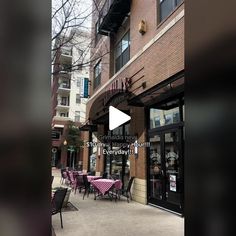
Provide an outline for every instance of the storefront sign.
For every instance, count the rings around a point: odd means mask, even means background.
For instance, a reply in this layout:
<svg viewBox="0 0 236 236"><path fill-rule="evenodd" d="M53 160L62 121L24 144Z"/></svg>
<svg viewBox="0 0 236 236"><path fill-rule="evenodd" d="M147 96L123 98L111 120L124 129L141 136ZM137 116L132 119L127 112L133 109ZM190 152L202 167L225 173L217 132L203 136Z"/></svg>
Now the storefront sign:
<svg viewBox="0 0 236 236"><path fill-rule="evenodd" d="M169 177L170 187L170 191L172 191L176 192L176 175L170 175Z"/></svg>
<svg viewBox="0 0 236 236"><path fill-rule="evenodd" d="M130 81L126 78L119 78L121 79L117 79L113 82L106 88L105 95L103 101L103 105L106 106L107 106L111 99L116 95L121 94L126 92L128 88L128 81ZM119 102L121 102L125 99L123 97L123 100Z"/></svg>

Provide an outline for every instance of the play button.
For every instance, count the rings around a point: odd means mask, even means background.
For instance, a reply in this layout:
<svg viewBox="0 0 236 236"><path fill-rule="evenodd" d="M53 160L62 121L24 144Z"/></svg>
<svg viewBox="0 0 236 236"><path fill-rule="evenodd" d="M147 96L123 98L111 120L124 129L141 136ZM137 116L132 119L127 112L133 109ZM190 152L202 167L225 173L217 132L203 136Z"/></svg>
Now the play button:
<svg viewBox="0 0 236 236"><path fill-rule="evenodd" d="M109 130L112 130L116 128L125 123L131 119L131 117L112 106L109 106Z"/></svg>

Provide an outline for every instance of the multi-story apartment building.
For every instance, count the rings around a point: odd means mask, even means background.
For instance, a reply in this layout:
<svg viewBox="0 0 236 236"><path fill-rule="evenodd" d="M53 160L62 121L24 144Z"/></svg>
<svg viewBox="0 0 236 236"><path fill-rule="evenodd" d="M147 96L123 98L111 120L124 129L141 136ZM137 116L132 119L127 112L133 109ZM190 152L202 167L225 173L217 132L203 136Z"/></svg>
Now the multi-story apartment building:
<svg viewBox="0 0 236 236"><path fill-rule="evenodd" d="M55 46L57 48L55 58L53 65L52 92L52 127L53 131L52 136L52 166L76 166L80 160L80 153L73 153L73 159L71 158L70 153L68 155L68 150L61 148L64 143L66 147L66 132L70 121L75 122L76 125L85 122L86 110L86 104L88 97L89 67L83 65L89 60L90 56L89 52L90 34L86 32L76 31L72 31L71 35L67 38L61 39L57 39Z"/></svg>
<svg viewBox="0 0 236 236"><path fill-rule="evenodd" d="M87 125L82 127L86 134L86 140L102 143L105 141L101 137L112 137L108 148L101 145L87 148L84 153L83 169L90 171L94 170L101 173L106 172L121 179L125 188L131 175L135 177L132 189L132 199L138 202L152 205L183 214L184 168L183 158L184 136L184 2L180 0L97 0L94 5L93 22L93 29L94 47L91 52L91 60L93 64L90 70L90 97L87 104ZM112 131L109 130L109 108L110 104L131 116L130 121ZM126 150L129 149L129 154L111 154L105 149L114 150L120 150L119 142L126 143ZM133 144L126 137L135 137L135 142L141 145L136 149ZM114 135L119 138L114 141Z"/></svg>

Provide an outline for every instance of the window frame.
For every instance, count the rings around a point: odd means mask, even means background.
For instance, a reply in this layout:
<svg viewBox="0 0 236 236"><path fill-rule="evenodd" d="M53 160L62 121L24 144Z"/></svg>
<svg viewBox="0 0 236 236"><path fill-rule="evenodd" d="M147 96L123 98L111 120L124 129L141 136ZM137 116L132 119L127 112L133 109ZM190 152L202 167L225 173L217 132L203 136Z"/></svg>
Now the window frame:
<svg viewBox="0 0 236 236"><path fill-rule="evenodd" d="M75 111L75 118L74 116L75 122L80 122L80 116L81 117L80 113L82 112L79 111ZM78 118L79 116L79 119L76 118Z"/></svg>
<svg viewBox="0 0 236 236"><path fill-rule="evenodd" d="M130 59L130 28L129 30L125 32L125 33L122 37L116 44L114 48L114 68L116 74L122 67L127 64ZM128 37L128 45L124 50L122 49L123 45L122 42L127 35ZM120 60L121 58L121 62L118 66L118 60ZM122 52L118 53L116 52L120 50ZM125 56L127 56L128 60L125 59ZM125 54L128 52L128 55Z"/></svg>
<svg viewBox="0 0 236 236"><path fill-rule="evenodd" d="M101 37L101 34L99 32L99 19L98 19L94 26L94 30L95 34L94 32L95 38L94 36L95 41L94 39L95 44L94 42L95 46L96 46L99 41Z"/></svg>
<svg viewBox="0 0 236 236"><path fill-rule="evenodd" d="M158 1L159 9L159 23L163 22L164 21L174 12L177 7L181 5L184 0L156 0ZM163 6L164 2L168 2L166 1L171 1L172 3L172 7L170 11L170 12L167 13L166 16L162 17L162 4Z"/></svg>
<svg viewBox="0 0 236 236"><path fill-rule="evenodd" d="M81 104L81 99L80 94L76 94L76 104Z"/></svg>
<svg viewBox="0 0 236 236"><path fill-rule="evenodd" d="M93 87L94 91L101 83L101 79L102 67L101 58L96 64L94 67L93 71L94 73ZM97 68L99 68L100 66L100 69L98 69L98 73L96 76L96 72Z"/></svg>

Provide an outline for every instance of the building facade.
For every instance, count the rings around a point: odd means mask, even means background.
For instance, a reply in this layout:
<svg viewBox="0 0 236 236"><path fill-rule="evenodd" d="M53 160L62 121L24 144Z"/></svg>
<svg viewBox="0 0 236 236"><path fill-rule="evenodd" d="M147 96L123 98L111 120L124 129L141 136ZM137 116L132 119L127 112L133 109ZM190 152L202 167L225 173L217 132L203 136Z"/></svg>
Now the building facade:
<svg viewBox="0 0 236 236"><path fill-rule="evenodd" d="M88 61L90 57L88 47L90 40L90 34L86 32L72 31L70 36L62 40L58 38L55 47L57 48L55 58L53 65L52 90L52 166L62 167L77 167L79 162L82 166L82 155L78 150L70 149L68 147L66 138L69 126L74 123L77 127L86 120L86 104L88 97L89 67L84 66L84 62Z"/></svg>
<svg viewBox="0 0 236 236"><path fill-rule="evenodd" d="M183 215L184 169L183 157L184 153L184 2L180 0L119 0L97 0L94 6L92 23L94 46L91 52L92 65L90 69L90 97L87 104L86 120L87 124L82 127L85 136L84 140L89 142L84 149L83 164L83 169L100 173L106 172L110 175L122 179L123 187L127 186L128 181L131 176L135 176L132 192L132 197L135 201L160 207ZM108 110L111 105L131 116L131 120L125 124L111 131L109 129L109 117Z"/></svg>

